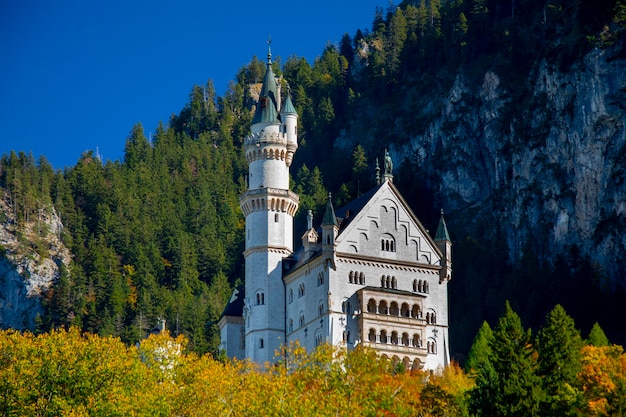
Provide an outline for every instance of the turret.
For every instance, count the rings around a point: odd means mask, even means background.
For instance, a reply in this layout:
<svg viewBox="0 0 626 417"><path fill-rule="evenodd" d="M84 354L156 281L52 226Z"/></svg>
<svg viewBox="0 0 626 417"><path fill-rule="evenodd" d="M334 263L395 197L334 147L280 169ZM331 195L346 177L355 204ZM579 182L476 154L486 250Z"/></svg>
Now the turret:
<svg viewBox="0 0 626 417"><path fill-rule="evenodd" d="M287 94L281 110L282 131L287 136L287 162L290 166L293 156L293 154L296 150L298 146L297 141L297 124L298 116L292 102L289 85L287 85Z"/></svg>
<svg viewBox="0 0 626 417"><path fill-rule="evenodd" d="M302 243L304 251L303 256L304 260L309 259L312 254L313 254L317 247L317 243L319 236L313 227L313 218L312 211L308 209L307 218L307 229L302 238Z"/></svg>
<svg viewBox="0 0 626 417"><path fill-rule="evenodd" d="M289 189L289 168L297 145L296 140L297 116L290 98L286 99L282 111L280 105L280 90L272 69L271 53L268 47L268 58L267 67L249 135L244 139L244 152L249 166L248 189L240 198L240 204L246 222L245 245L245 297L243 310L245 319L245 357L260 363L274 360L274 353L285 339L285 290L282 278L283 260L293 254L293 218L298 208L299 197Z"/></svg>
<svg viewBox="0 0 626 417"><path fill-rule="evenodd" d="M448 232L444 217L444 213L442 208L439 222L434 240L437 246L442 253L441 265L439 273L440 277L440 282L451 280L452 266L452 244Z"/></svg>

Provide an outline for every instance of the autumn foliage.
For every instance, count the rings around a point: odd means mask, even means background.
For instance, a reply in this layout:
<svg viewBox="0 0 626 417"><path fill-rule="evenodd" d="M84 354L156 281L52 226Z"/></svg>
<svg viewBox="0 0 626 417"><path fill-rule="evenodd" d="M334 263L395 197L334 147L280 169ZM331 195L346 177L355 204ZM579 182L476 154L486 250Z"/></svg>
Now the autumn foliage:
<svg viewBox="0 0 626 417"><path fill-rule="evenodd" d="M167 332L151 336L136 345L127 346L118 338L93 335L72 328L38 335L10 330L0 332L0 416L252 416L470 416L470 396L476 388L475 373L467 373L455 363L438 372L407 371L397 364L381 359L371 350L359 348L349 352L342 348L323 345L309 354L296 343L276 353L280 359L277 364L261 366L244 361L217 360L210 355L199 355L190 351L183 336L173 337ZM580 349L581 367L568 389L576 398L571 415L599 416L618 415L626 409L626 355L620 345L600 346L587 345ZM475 415L487 415L482 409Z"/></svg>
<svg viewBox="0 0 626 417"><path fill-rule="evenodd" d="M219 361L209 356L185 352L185 341L182 337L172 338L167 334L153 335L136 346L127 346L117 338L84 334L74 328L68 331L58 330L37 336L13 331L0 331L0 415L71 416L101 415L190 416L254 416L361 415L365 416L438 415L463 415L463 396L472 383L458 366L453 365L440 373L408 372L378 358L372 351L361 349L348 353L342 349L324 345L311 355L295 344L278 353L283 358L277 365L263 366L237 361Z"/></svg>

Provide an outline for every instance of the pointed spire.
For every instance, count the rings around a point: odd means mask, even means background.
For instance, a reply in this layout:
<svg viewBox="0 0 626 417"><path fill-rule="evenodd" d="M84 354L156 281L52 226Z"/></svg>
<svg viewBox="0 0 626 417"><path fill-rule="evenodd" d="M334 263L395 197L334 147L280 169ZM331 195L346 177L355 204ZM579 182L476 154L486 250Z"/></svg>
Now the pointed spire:
<svg viewBox="0 0 626 417"><path fill-rule="evenodd" d="M439 222L435 236L435 241L450 241L450 239L445 221L444 216L444 212L442 208L441 211L440 218Z"/></svg>
<svg viewBox="0 0 626 417"><path fill-rule="evenodd" d="M268 57L266 73L265 74L261 91L259 95L259 99L253 119L251 124L262 123L273 123L278 122L278 90L275 76L272 69L271 50L269 46L271 43L271 39L268 39Z"/></svg>
<svg viewBox="0 0 626 417"><path fill-rule="evenodd" d="M291 91L290 86L291 85L287 84L287 95L281 110L281 113L286 114L297 114L297 113L293 104L291 96Z"/></svg>
<svg viewBox="0 0 626 417"><path fill-rule="evenodd" d="M321 225L324 226L330 225L335 226L337 226L337 220L332 203L331 198L331 193L329 192L328 198L328 202L326 208L322 223Z"/></svg>
<svg viewBox="0 0 626 417"><path fill-rule="evenodd" d="M268 62L268 65L271 65L272 63L271 45L271 35L268 34L268 42L267 40L268 48L268 54L267 58Z"/></svg>

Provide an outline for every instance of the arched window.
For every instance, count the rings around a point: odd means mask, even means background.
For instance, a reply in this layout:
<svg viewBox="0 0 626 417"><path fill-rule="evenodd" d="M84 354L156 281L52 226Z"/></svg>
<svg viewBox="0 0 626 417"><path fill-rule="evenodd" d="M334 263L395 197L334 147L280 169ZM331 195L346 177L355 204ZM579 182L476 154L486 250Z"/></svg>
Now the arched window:
<svg viewBox="0 0 626 417"><path fill-rule="evenodd" d="M261 338L259 340L259 348L262 349L264 348L264 340L265 339Z"/></svg>
<svg viewBox="0 0 626 417"><path fill-rule="evenodd" d="M304 283L300 283L300 284L298 288L298 296L299 298L304 296L305 292L305 288Z"/></svg>
<svg viewBox="0 0 626 417"><path fill-rule="evenodd" d="M412 308L412 317L417 319L421 318L421 311L419 305L415 304L414 304Z"/></svg>
<svg viewBox="0 0 626 417"><path fill-rule="evenodd" d="M409 346L409 337L408 333L403 333L402 336L402 345L407 346Z"/></svg>
<svg viewBox="0 0 626 417"><path fill-rule="evenodd" d="M360 272L359 277L359 283L360 285L364 285L365 283L365 277L363 272Z"/></svg>
<svg viewBox="0 0 626 417"><path fill-rule="evenodd" d="M398 333L395 331L393 331L391 337L391 343L397 345L399 340L398 339Z"/></svg>
<svg viewBox="0 0 626 417"><path fill-rule="evenodd" d="M324 284L324 273L322 272L321 271L318 275L318 279L317 283L319 287L320 286Z"/></svg>
<svg viewBox="0 0 626 417"><path fill-rule="evenodd" d="M304 313L303 315L302 311L299 316L299 327L303 327L305 323Z"/></svg>
<svg viewBox="0 0 626 417"><path fill-rule="evenodd" d="M354 272L352 271L350 271L349 276L349 283L353 283L354 279Z"/></svg>
<svg viewBox="0 0 626 417"><path fill-rule="evenodd" d="M264 294L262 291L258 291L256 295L256 305L264 305Z"/></svg>
<svg viewBox="0 0 626 417"><path fill-rule="evenodd" d="M429 283L426 281L424 281L424 287L423 292L425 293L429 293Z"/></svg>
<svg viewBox="0 0 626 417"><path fill-rule="evenodd" d="M407 303L403 303L401 307L401 316L406 317L410 317L410 311L409 306Z"/></svg>
<svg viewBox="0 0 626 417"><path fill-rule="evenodd" d="M379 310L379 314L389 314L386 301L385 302L384 300L380 302L378 312Z"/></svg>
<svg viewBox="0 0 626 417"><path fill-rule="evenodd" d="M391 252L396 252L395 240L394 240L393 236L387 234L387 235L383 236L381 240L381 249L382 251Z"/></svg>
<svg viewBox="0 0 626 417"><path fill-rule="evenodd" d="M392 303L391 301L390 307L389 314L393 316L397 316L399 315L399 311L397 302L393 301Z"/></svg>
<svg viewBox="0 0 626 417"><path fill-rule="evenodd" d="M417 292L418 287L417 282L417 280L413 280L413 292Z"/></svg>
<svg viewBox="0 0 626 417"><path fill-rule="evenodd" d="M418 292L423 292L423 281L421 280L419 280L418 287Z"/></svg>
<svg viewBox="0 0 626 417"><path fill-rule="evenodd" d="M274 220L277 224L279 221L279 215L277 212L274 217Z"/></svg>
<svg viewBox="0 0 626 417"><path fill-rule="evenodd" d="M393 289L397 289L397 280L395 276L393 278L392 276L391 284L391 288Z"/></svg>
<svg viewBox="0 0 626 417"><path fill-rule="evenodd" d="M388 343L387 338L387 332L385 330L381 330L380 337L380 342L384 344L386 344Z"/></svg>
<svg viewBox="0 0 626 417"><path fill-rule="evenodd" d="M373 299L369 299L367 306L367 312L370 313L376 313L376 301Z"/></svg>
<svg viewBox="0 0 626 417"><path fill-rule="evenodd" d="M293 301L293 290L294 289L290 288L289 293L289 303L292 303Z"/></svg>
<svg viewBox="0 0 626 417"><path fill-rule="evenodd" d="M381 276L381 287L384 288L385 288L385 285L386 281L384 276Z"/></svg>
<svg viewBox="0 0 626 417"><path fill-rule="evenodd" d="M317 347L321 345L322 343L322 335L320 331L318 330L315 335L315 347Z"/></svg>
<svg viewBox="0 0 626 417"><path fill-rule="evenodd" d="M369 331L368 336L368 341L373 342L377 341L376 340L376 333L374 329L372 327Z"/></svg>
<svg viewBox="0 0 626 417"><path fill-rule="evenodd" d="M412 346L416 348L420 348L421 346L421 342L420 337L418 334L414 334L412 340Z"/></svg>
<svg viewBox="0 0 626 417"><path fill-rule="evenodd" d="M293 332L293 319L291 319L289 320L288 331L289 333Z"/></svg>
<svg viewBox="0 0 626 417"><path fill-rule="evenodd" d="M318 317L321 317L323 315L324 311L324 307L323 303L319 303L321 304L318 304Z"/></svg>

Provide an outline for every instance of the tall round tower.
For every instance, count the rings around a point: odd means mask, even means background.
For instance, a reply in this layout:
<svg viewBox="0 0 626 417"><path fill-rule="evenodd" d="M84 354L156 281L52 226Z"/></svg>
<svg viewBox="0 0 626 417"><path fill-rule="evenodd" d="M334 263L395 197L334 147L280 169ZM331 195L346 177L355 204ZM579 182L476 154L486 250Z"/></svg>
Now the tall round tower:
<svg viewBox="0 0 626 417"><path fill-rule="evenodd" d="M245 335L245 357L259 363L273 362L275 352L285 340L285 292L282 276L282 259L293 252L293 219L298 207L299 197L289 189L289 170L297 144L297 116L288 91L281 108L280 88L272 70L271 53L268 49L267 68L251 127L251 133L244 139L244 152L249 165L248 190L240 197L240 205L246 221L245 250L245 301L244 305Z"/></svg>

